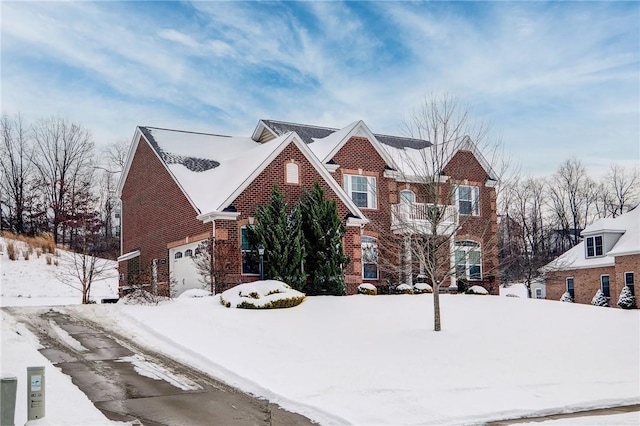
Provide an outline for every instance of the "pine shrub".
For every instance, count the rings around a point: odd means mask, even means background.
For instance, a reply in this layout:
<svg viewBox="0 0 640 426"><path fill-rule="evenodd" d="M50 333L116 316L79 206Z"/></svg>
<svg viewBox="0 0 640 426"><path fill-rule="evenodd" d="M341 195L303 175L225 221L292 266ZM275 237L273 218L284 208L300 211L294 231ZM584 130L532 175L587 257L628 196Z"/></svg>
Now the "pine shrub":
<svg viewBox="0 0 640 426"><path fill-rule="evenodd" d="M601 289L598 289L591 302L592 305L597 306L608 307L609 305L607 299L604 295Z"/></svg>
<svg viewBox="0 0 640 426"><path fill-rule="evenodd" d="M628 285L624 285L622 290L617 304L620 308L625 309L634 309L637 307L635 297L632 293Z"/></svg>
<svg viewBox="0 0 640 426"><path fill-rule="evenodd" d="M573 299L570 294L569 292L566 292L561 296L560 301L562 302L573 303Z"/></svg>

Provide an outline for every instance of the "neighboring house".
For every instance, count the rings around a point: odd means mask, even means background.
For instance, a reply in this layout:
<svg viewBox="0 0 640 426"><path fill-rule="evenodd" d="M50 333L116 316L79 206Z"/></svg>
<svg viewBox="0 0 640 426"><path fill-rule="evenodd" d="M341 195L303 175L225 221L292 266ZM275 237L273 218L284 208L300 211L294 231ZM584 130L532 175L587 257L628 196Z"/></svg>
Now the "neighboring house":
<svg viewBox="0 0 640 426"><path fill-rule="evenodd" d="M535 299L546 299L546 287L544 279L540 278L536 278L532 280L530 285L531 291L531 297Z"/></svg>
<svg viewBox="0 0 640 426"><path fill-rule="evenodd" d="M341 129L334 129L261 119L251 137L234 137L137 126L118 190L121 201L121 255L118 259L121 291L135 284L153 282L163 289L172 281L174 294L203 285L190 258L202 241L212 241L216 248L214 262L225 261L229 268L225 276L225 285L257 280L257 271L247 255L249 248L245 229L253 225L256 208L269 202L272 188L276 184L288 203L293 204L318 181L326 197L335 201L346 226L343 248L352 261L344 268L348 294L355 293L359 284L368 282L381 287L397 279L385 272L379 263L378 247L383 239L398 237L408 233L397 218L418 222L425 217L415 214L431 204L419 187L420 177L412 175L401 160L407 153L420 156L431 151L431 143L424 140L373 134L361 120ZM454 205L442 206L449 223L461 224L451 248L451 263L461 277L497 291L497 251L494 243L497 233L495 175L474 144L466 137L439 172L445 193L455 192ZM419 272L416 266L403 279L410 282Z"/></svg>
<svg viewBox="0 0 640 426"><path fill-rule="evenodd" d="M580 232L584 240L544 267L546 287L546 295L548 299L559 300L564 292L569 292L576 303L590 303L598 289L602 290L606 297L610 298L610 305L615 307L623 286L628 286L634 295L640 269L640 208L636 208L615 218L606 218L598 220Z"/></svg>

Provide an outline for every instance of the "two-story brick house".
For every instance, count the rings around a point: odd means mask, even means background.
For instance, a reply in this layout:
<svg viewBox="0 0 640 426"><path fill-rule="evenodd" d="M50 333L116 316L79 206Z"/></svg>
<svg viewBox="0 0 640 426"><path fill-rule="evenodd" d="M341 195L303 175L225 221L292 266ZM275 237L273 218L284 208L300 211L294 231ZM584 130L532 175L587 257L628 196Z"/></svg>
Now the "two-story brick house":
<svg viewBox="0 0 640 426"><path fill-rule="evenodd" d="M615 307L622 289L626 284L635 295L635 282L640 270L640 207L636 208L615 218L602 218L587 227L580 233L584 240L544 267L547 299L559 300L564 292L568 292L572 297L574 302L589 304L599 288L605 296L610 299L610 306Z"/></svg>
<svg viewBox="0 0 640 426"><path fill-rule="evenodd" d="M429 141L375 134L361 121L336 129L266 120L261 120L250 137L233 137L147 127L137 127L119 188L122 207L121 255L118 259L122 289L131 285L139 277L165 285L169 277L176 284L175 291L203 286L190 258L202 240L209 239L227 248L222 255L233 270L227 278L231 283L257 280L256 273L244 259L249 249L245 229L253 224L256 207L268 203L273 185L277 185L288 203L293 204L318 181L326 197L335 200L347 230L342 247L351 260L344 271L348 294L355 293L358 285L366 281L381 286L394 277L381 268L380 255L401 259L397 254L378 252L378 246L382 239L401 238L404 231L396 219L408 211L414 213L430 203L445 204L448 223L459 225L451 247L451 262L461 276L489 287L496 275L497 256L492 244L497 232L495 177L490 167L471 141L467 139L454 150L438 172L445 194L456 194L451 200L443 196L434 201L421 192L420 177L410 170L403 170L402 154L428 153L433 149ZM410 280L416 271L394 278ZM472 249L473 255L459 256ZM410 215L417 222L420 215Z"/></svg>

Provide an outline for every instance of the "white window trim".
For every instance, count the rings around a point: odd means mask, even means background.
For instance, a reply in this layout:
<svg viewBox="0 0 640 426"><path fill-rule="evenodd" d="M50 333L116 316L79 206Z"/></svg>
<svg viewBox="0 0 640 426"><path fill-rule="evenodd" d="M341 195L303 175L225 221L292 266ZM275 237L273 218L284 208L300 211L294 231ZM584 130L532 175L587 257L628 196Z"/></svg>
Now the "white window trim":
<svg viewBox="0 0 640 426"><path fill-rule="evenodd" d="M589 236L585 238L585 258L593 258L602 257L605 255L604 250L604 240L603 235L592 235L594 236ZM595 239L599 237L601 240L601 252L599 255L597 252ZM588 241L591 240L593 244L593 250L594 254L591 256L589 256L588 251Z"/></svg>
<svg viewBox="0 0 640 426"><path fill-rule="evenodd" d="M375 264L376 266L376 277L374 278L370 278L372 277L365 278L364 269L365 264L364 259L364 251L362 246L366 243L363 240L361 243L361 250L362 254L361 259L361 267L362 271L361 272L363 280L370 280L372 281L379 280L379 273L378 260L377 258ZM368 242L368 244L375 244L376 249L377 251L378 245L378 240L376 237L366 236L361 237L364 239L365 238L373 240L373 242ZM367 263L370 264L374 264L372 263Z"/></svg>
<svg viewBox="0 0 640 426"><path fill-rule="evenodd" d="M609 296L606 296L605 294L605 297L610 298L611 290L611 282L610 275L608 274L602 274L600 277L600 289L603 293L604 295L603 285L603 277L605 277L606 276L609 280Z"/></svg>
<svg viewBox="0 0 640 426"><path fill-rule="evenodd" d="M375 176L362 175L354 174L343 174L343 187L347 193L349 197L353 200L352 193L352 177L362 177L367 179L367 207L363 206L358 208L365 209L377 209L377 180Z"/></svg>
<svg viewBox="0 0 640 426"><path fill-rule="evenodd" d="M460 240L454 242L454 249L453 258L454 268L457 268L457 263L455 257L455 251L461 250L465 252L465 279L470 282L475 282L483 280L483 264L482 247L480 243L476 241L472 240ZM469 262L469 252L473 251L478 252L480 256L479 266L480 268L480 278L474 279L471 278L470 270L470 266L476 266L476 264L471 265ZM458 243L466 243L464 242L476 244L476 247L468 246L458 246ZM453 273L458 273L455 269Z"/></svg>
<svg viewBox="0 0 640 426"><path fill-rule="evenodd" d="M455 190L455 204L459 214L467 216L480 216L480 208L479 197L480 199L479 191L479 187L474 185L456 185ZM471 210L471 214L465 214L460 211L460 204L459 189L462 187L467 187L472 188L471 193L472 203ZM468 201L467 199L463 201Z"/></svg>

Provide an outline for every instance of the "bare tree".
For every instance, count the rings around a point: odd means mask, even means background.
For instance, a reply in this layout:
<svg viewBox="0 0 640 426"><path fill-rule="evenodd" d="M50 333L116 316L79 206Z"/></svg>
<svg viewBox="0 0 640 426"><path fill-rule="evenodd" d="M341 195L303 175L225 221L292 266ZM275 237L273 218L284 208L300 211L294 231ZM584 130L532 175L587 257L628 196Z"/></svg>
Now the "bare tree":
<svg viewBox="0 0 640 426"><path fill-rule="evenodd" d="M25 232L25 218L31 198L28 184L31 177L32 167L31 163L33 152L28 130L25 126L21 115L17 115L12 119L5 113L0 120L2 143L0 147L0 187L2 194L0 205L2 212L2 220L5 216L4 210L7 209L7 221L13 232L20 233ZM0 219L0 223L5 222Z"/></svg>
<svg viewBox="0 0 640 426"><path fill-rule="evenodd" d="M450 95L426 100L404 124L405 134L413 138L430 141L432 145L424 149L409 149L391 152L400 169L395 172L395 180L415 192L415 200L404 200L401 190L399 203L390 205L392 220L392 234L382 239L379 258L384 267L392 271L395 265L404 281L411 284L414 265L418 266L418 279L427 282L433 288L434 318L434 331L440 331L442 326L439 293L441 287L456 287L457 282L473 280L489 286L494 280L497 267L497 239L492 224L496 223L495 204L480 206L480 199L491 199L495 203L495 178L493 170L488 171L486 176L477 175L483 182L470 182L466 169L474 160L479 168L485 169L489 164L479 147L486 146L487 126L477 125L471 120L468 110Z"/></svg>
<svg viewBox="0 0 640 426"><path fill-rule="evenodd" d="M597 195L595 183L588 177L585 167L576 157L564 162L549 181L549 191L550 205L554 213L556 230L560 235L562 243L561 251L563 251L579 243L581 230L596 217L594 203Z"/></svg>
<svg viewBox="0 0 640 426"><path fill-rule="evenodd" d="M637 166L628 169L613 163L604 179L602 198L607 214L616 217L622 214L626 211L638 205L640 193L640 174Z"/></svg>
<svg viewBox="0 0 640 426"><path fill-rule="evenodd" d="M240 263L238 259L236 247L229 242L222 240L218 241L213 238L210 238L199 243L192 258L204 286L209 288L211 294L219 293L225 290L228 284L236 284L229 281L231 278L237 275L237 271L240 267ZM211 256L215 250L216 256Z"/></svg>
<svg viewBox="0 0 640 426"><path fill-rule="evenodd" d="M33 161L36 170L38 185L51 215L52 229L56 243L65 241L66 231L63 223L68 219L69 209L73 209L76 199L77 191L90 184L93 174L93 144L89 131L78 125L70 123L60 118L50 118L39 121L34 127L33 134L35 142L35 154Z"/></svg>

